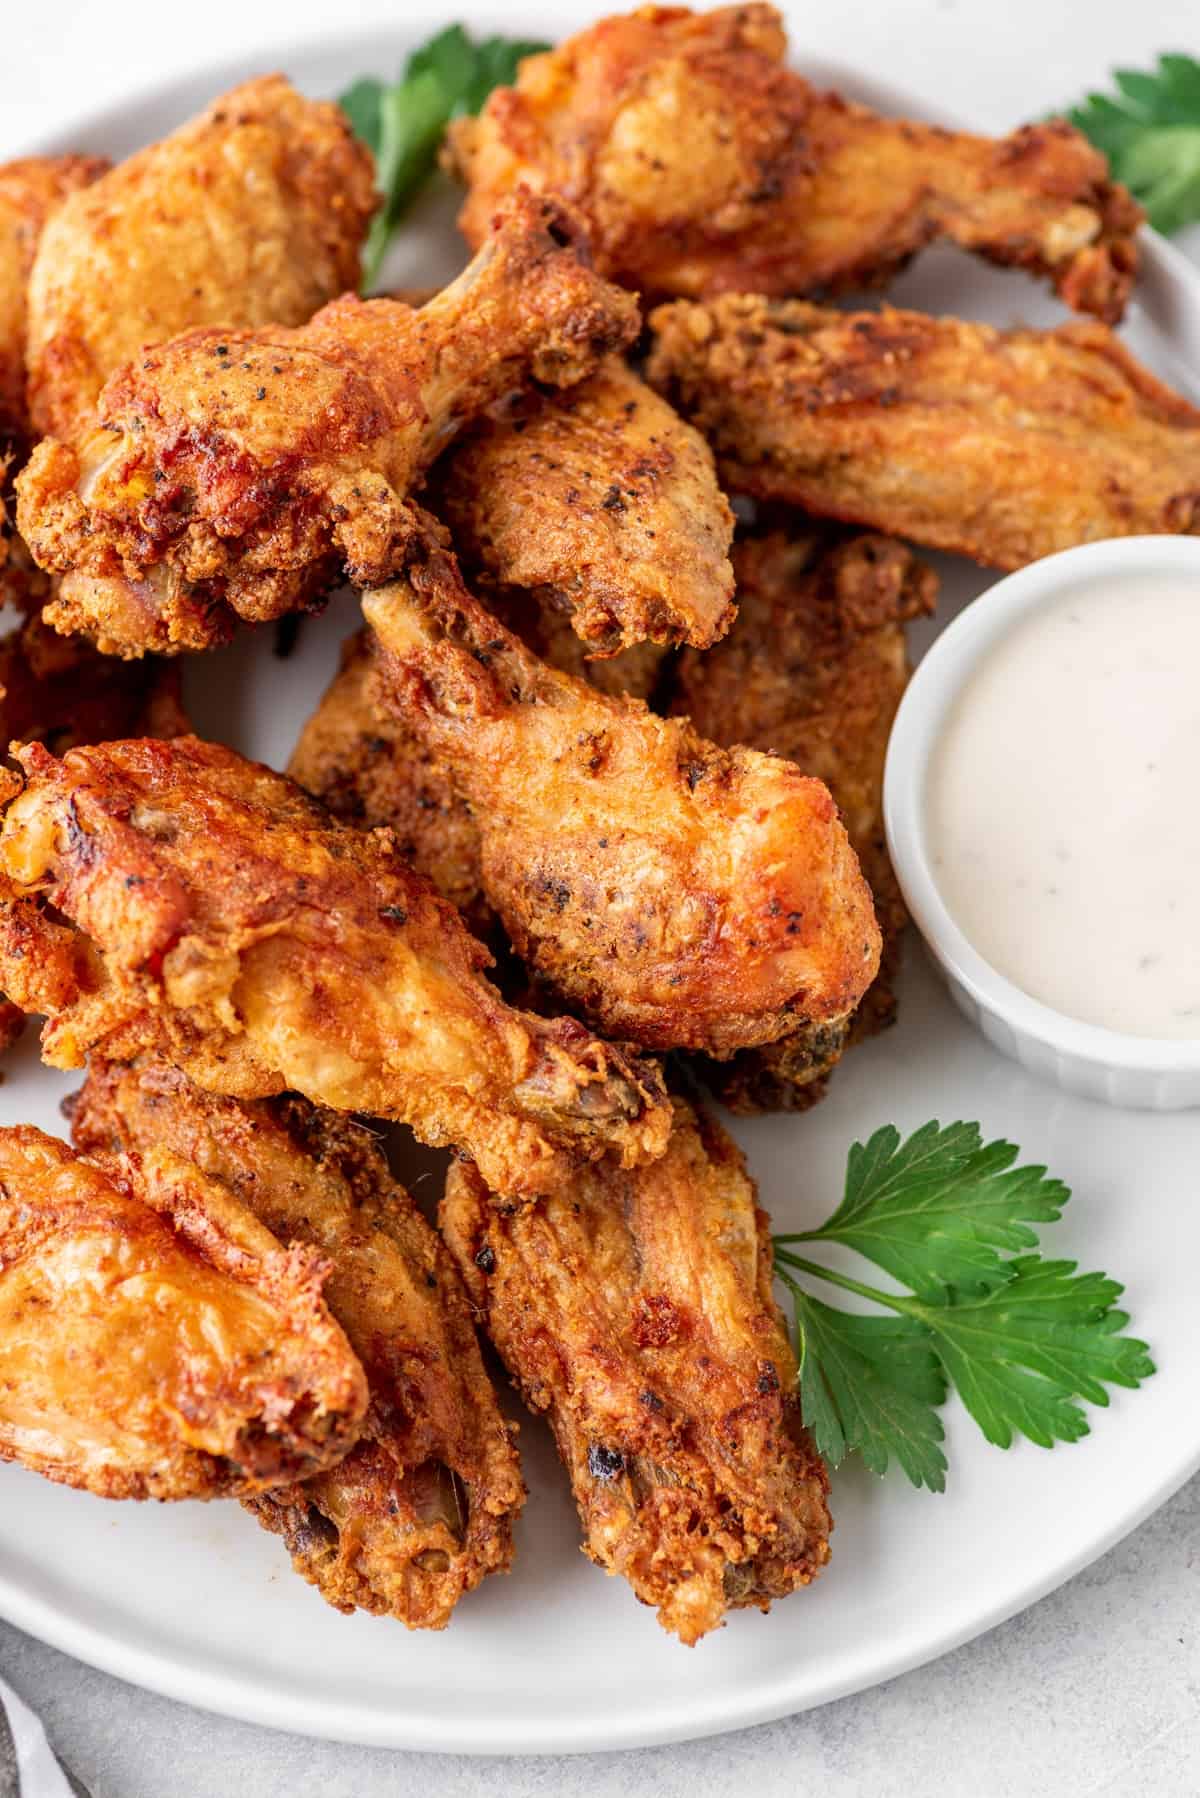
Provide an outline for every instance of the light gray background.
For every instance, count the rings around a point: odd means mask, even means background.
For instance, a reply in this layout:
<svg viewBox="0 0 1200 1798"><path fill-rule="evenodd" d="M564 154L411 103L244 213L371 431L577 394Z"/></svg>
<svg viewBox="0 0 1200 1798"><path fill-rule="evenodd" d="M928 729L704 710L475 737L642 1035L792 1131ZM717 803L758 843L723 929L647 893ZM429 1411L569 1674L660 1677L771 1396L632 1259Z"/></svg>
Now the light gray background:
<svg viewBox="0 0 1200 1798"><path fill-rule="evenodd" d="M419 1791L428 1797L541 1794L564 1798L742 1793L884 1798L1100 1798L1100 1794L1186 1798L1200 1794L1200 1478L1118 1548L1058 1593L972 1645L883 1687L794 1719L705 1743L621 1755L510 1761L415 1756L315 1743L196 1713L94 1672L0 1623L0 1671L44 1717L55 1745L99 1798L297 1798L377 1798ZM812 0L799 53L848 61L999 132L1100 84L1113 64L1145 65L1161 49L1200 51L1200 4L1192 0ZM246 54L246 72L286 63L286 48L333 30L404 19L404 0L330 5L323 0L203 0L187 7L133 0L106 6L79 0L4 0L0 13L0 159L78 114L202 64ZM1037 1518L1014 1519L1013 1554Z"/></svg>

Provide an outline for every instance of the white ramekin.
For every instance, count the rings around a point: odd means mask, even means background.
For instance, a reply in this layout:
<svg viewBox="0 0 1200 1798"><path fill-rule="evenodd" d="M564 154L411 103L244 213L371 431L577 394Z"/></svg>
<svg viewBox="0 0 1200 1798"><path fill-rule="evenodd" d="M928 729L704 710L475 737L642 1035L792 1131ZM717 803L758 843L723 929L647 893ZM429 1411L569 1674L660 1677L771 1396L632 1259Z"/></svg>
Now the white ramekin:
<svg viewBox="0 0 1200 1798"><path fill-rule="evenodd" d="M917 667L898 712L886 762L884 809L890 855L909 910L960 1008L994 1046L1035 1074L1073 1092L1120 1107L1168 1110L1200 1105L1200 1042L1130 1035L1075 1020L1032 997L991 966L970 943L947 908L931 869L926 838L926 778L931 756L960 690L983 656L1025 614L1081 582L1114 576L1163 573L1195 579L1200 605L1200 538L1150 536L1099 541L1051 556L1005 578L966 608L943 632Z"/></svg>

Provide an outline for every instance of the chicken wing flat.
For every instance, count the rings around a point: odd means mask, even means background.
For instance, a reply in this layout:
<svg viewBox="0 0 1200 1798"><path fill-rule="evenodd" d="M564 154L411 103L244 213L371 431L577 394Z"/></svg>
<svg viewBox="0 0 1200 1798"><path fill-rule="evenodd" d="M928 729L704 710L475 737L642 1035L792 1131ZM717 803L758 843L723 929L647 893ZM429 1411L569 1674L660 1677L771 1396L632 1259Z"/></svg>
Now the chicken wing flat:
<svg viewBox="0 0 1200 1798"><path fill-rule="evenodd" d="M452 126L448 160L470 189L459 221L470 243L480 242L497 201L519 182L558 192L588 213L602 269L653 297L700 297L730 290L793 296L887 281L914 253L941 237L985 258L1049 278L1067 304L1111 321L1119 320L1138 265L1134 234L1143 214L1125 189L1109 181L1106 159L1064 121L1031 125L999 141L888 118L814 87L782 64L788 47L780 14L769 5L743 3L697 15L686 8L649 6L608 19L521 66L516 87L495 90L479 117Z"/></svg>
<svg viewBox="0 0 1200 1798"><path fill-rule="evenodd" d="M482 883L519 956L552 991L593 1018L606 1033L655 1048L696 1048L719 1056L787 1034L800 1023L834 1021L853 1009L878 968L879 938L866 885L826 787L782 760L750 750L722 750L700 738L683 719L659 719L635 701L612 698L539 660L466 591L453 558L433 529L414 541L403 577L365 597L364 609L378 636L383 696L451 777L479 825Z"/></svg>
<svg viewBox="0 0 1200 1798"><path fill-rule="evenodd" d="M389 838L339 825L291 781L222 747L187 737L168 743L143 740L72 750L60 761L35 744L18 751L27 784L9 806L0 833L0 868L14 896L0 914L0 986L23 1010L45 1014L44 1057L54 1067L79 1067L87 1056L124 1063L146 1053L171 1061L207 1089L252 1099L295 1089L319 1104L406 1121L426 1143L455 1146L480 1160L497 1189L523 1194L560 1171L570 1152L593 1157L612 1147L629 1160L660 1154L669 1124L658 1068L599 1041L574 1020L537 1018L508 1008L482 974L490 958L457 916L396 854Z"/></svg>
<svg viewBox="0 0 1200 1798"><path fill-rule="evenodd" d="M284 1538L297 1569L335 1608L393 1615L411 1627L443 1628L460 1597L512 1561L512 1525L525 1496L514 1444L483 1365L469 1305L454 1263L407 1193L392 1178L375 1137L359 1124L294 1096L250 1103L206 1093L160 1062L132 1068L93 1068L72 1112L74 1142L83 1152L147 1151L158 1144L197 1166L258 1218L281 1243L304 1242L331 1265L324 1298L365 1369L371 1396L361 1438L341 1463L297 1484L254 1495L246 1503L264 1525Z"/></svg>
<svg viewBox="0 0 1200 1798"><path fill-rule="evenodd" d="M29 434L26 394L27 292L38 242L49 216L73 193L95 181L109 166L104 159L81 155L21 159L0 166L0 451L6 443L23 442Z"/></svg>
<svg viewBox="0 0 1200 1798"><path fill-rule="evenodd" d="M744 744L776 752L828 784L873 894L883 945L879 972L853 1016L832 1027L803 1028L773 1044L704 1066L703 1077L733 1110L800 1109L822 1096L829 1072L845 1044L884 1028L895 1017L895 983L906 915L887 851L882 814L883 771L891 725L910 672L903 624L933 609L938 578L907 547L890 539L864 534L837 541L793 530L747 536L734 547L739 615L728 637L707 655L686 651L677 670L674 704L707 737L720 744Z"/></svg>
<svg viewBox="0 0 1200 1798"><path fill-rule="evenodd" d="M1190 534L1200 529L1200 411L1155 379L1102 324L1080 323L1049 331L1008 330L894 309L848 314L753 296L726 296L706 306L680 302L656 311L649 377L711 437L726 486L761 499L776 499L1007 569L1093 539L1138 534Z"/></svg>
<svg viewBox="0 0 1200 1798"><path fill-rule="evenodd" d="M548 1416L581 1514L585 1552L608 1572L623 1575L642 1602L657 1607L660 1623L690 1645L719 1624L729 1608L768 1605L812 1580L829 1558L826 1472L800 1423L793 1352L773 1294L770 1231L739 1151L714 1120L678 1101L668 1153L652 1167L627 1175L600 1164L520 1213L496 1203L475 1168L452 1167L441 1212L441 1226L491 1338L531 1408Z"/></svg>
<svg viewBox="0 0 1200 1798"><path fill-rule="evenodd" d="M89 634L110 654L205 648L227 637L235 617L258 622L320 602L337 570L368 586L391 576L412 523L407 491L460 424L530 378L569 386L637 333L639 312L631 296L599 280L590 267L581 226L555 200L518 194L499 218L494 233L462 276L421 309L345 295L300 329L190 330L117 371L99 397L97 427L76 446L53 439L41 443L18 480L18 524L41 567L70 576L47 615L59 630Z"/></svg>
<svg viewBox="0 0 1200 1798"><path fill-rule="evenodd" d="M732 618L733 574L728 555L734 525L706 442L616 356L595 374L562 395L526 394L481 421L447 460L432 504L449 525L464 563L500 585L528 591L565 614L591 655L606 656L645 641L706 647L724 633Z"/></svg>
<svg viewBox="0 0 1200 1798"><path fill-rule="evenodd" d="M376 204L371 155L354 136L339 106L302 97L283 76L272 75L237 86L167 138L129 158L58 210L42 239L29 291L29 402L37 433L73 442L88 430L101 388L112 373L150 345L194 327L300 325L335 295L358 286L361 242Z"/></svg>
<svg viewBox="0 0 1200 1798"><path fill-rule="evenodd" d="M284 1249L226 1192L161 1147L100 1163L76 1157L65 1144L27 1125L0 1130L0 1458L18 1461L53 1480L111 1498L204 1498L248 1492L314 1473L344 1456L359 1434L368 1398L363 1372L320 1297L326 1265L310 1248Z"/></svg>

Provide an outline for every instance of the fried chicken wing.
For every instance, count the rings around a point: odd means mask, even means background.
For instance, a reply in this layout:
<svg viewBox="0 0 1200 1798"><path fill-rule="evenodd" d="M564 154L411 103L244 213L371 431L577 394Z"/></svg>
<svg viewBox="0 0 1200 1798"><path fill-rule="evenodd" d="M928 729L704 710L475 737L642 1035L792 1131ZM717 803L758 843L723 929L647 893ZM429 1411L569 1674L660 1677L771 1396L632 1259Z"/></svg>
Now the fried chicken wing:
<svg viewBox="0 0 1200 1798"><path fill-rule="evenodd" d="M26 441L30 431L26 402L27 291L38 242L49 216L72 194L96 180L109 167L105 159L81 155L27 158L0 165L0 451L6 443Z"/></svg>
<svg viewBox="0 0 1200 1798"><path fill-rule="evenodd" d="M413 543L403 578L366 596L363 607L378 636L382 693L455 782L479 825L482 883L520 957L550 989L597 1021L607 1033L652 1047L701 1049L719 1056L787 1034L800 1022L833 1021L852 1009L876 972L880 943L865 882L826 787L783 761L751 750L722 750L700 738L685 721L658 718L636 702L611 698L540 661L466 592L453 557L432 529Z"/></svg>
<svg viewBox="0 0 1200 1798"><path fill-rule="evenodd" d="M420 735L386 707L380 695L372 632L363 630L344 643L339 669L318 707L304 727L289 763L289 774L339 818L364 828L388 827L402 855L459 910L477 937L490 942L497 928L496 915L483 890L479 834L472 812ZM556 666L568 668L603 691L646 698L657 684L663 652L658 645L643 642L610 658L592 661L563 615L532 595L510 589L488 594L498 611L523 640Z"/></svg>
<svg viewBox="0 0 1200 1798"><path fill-rule="evenodd" d="M179 664L152 658L134 664L98 654L86 641L62 638L35 616L0 640L0 750L13 741L40 741L59 753L71 747L131 736L170 738L184 734L190 728L182 707Z"/></svg>
<svg viewBox="0 0 1200 1798"><path fill-rule="evenodd" d="M712 1118L677 1100L670 1146L656 1165L627 1175L600 1163L520 1213L496 1203L475 1168L452 1167L441 1212L442 1229L493 1342L531 1408L548 1416L581 1515L585 1552L607 1571L625 1577L641 1602L657 1607L660 1623L690 1645L719 1624L729 1608L768 1605L811 1580L829 1558L826 1472L802 1427L795 1392L797 1367L773 1294L770 1231L738 1149Z"/></svg>
<svg viewBox="0 0 1200 1798"><path fill-rule="evenodd" d="M460 556L491 583L525 590L566 615L591 656L606 656L646 641L707 647L729 627L733 576L728 554L734 524L706 443L618 357L612 357L595 374L562 395L527 394L482 420L444 463L432 504L450 527Z"/></svg>
<svg viewBox="0 0 1200 1798"><path fill-rule="evenodd" d="M1190 534L1200 529L1200 411L1154 378L1104 326L1088 322L1051 330L1008 330L905 311L845 314L797 302L772 302L757 296L727 296L705 306L680 302L655 312L649 377L709 435L729 489L907 537L1005 570L1094 538L1140 534Z"/></svg>
<svg viewBox="0 0 1200 1798"><path fill-rule="evenodd" d="M709 739L724 745L744 744L783 755L828 784L873 894L883 942L880 970L853 1016L835 1025L803 1028L766 1047L743 1051L725 1063L706 1062L702 1076L734 1111L803 1108L818 1099L845 1043L874 1033L892 1021L905 911L887 851L882 814L883 770L892 722L910 673L903 624L933 608L938 578L904 544L864 533L836 541L793 529L746 536L734 548L739 615L727 639L707 654L686 651L678 666L673 707Z"/></svg>
<svg viewBox="0 0 1200 1798"><path fill-rule="evenodd" d="M463 275L417 312L391 300L336 299L301 329L190 330L117 371L99 396L97 428L79 444L43 441L18 480L19 526L41 566L68 576L47 615L58 629L83 631L113 654L205 648L227 637L235 618L262 621L318 602L342 567L356 584L380 583L393 573L412 527L408 490L460 424L530 378L569 386L637 333L638 313L632 297L598 279L591 270L581 227L557 201L518 194L499 217L495 232Z"/></svg>
<svg viewBox="0 0 1200 1798"><path fill-rule="evenodd" d="M111 1498L205 1498L253 1491L314 1473L343 1456L358 1437L368 1399L363 1372L320 1297L327 1264L310 1248L283 1250L253 1216L217 1185L160 1146L100 1162L78 1158L61 1142L28 1125L0 1130L0 1458L18 1461L53 1480Z"/></svg>
<svg viewBox="0 0 1200 1798"><path fill-rule="evenodd" d="M342 821L368 829L388 827L402 856L460 911L476 935L485 941L491 933L495 916L483 892L478 830L468 806L419 735L386 711L377 696L373 635L365 629L345 641L338 673L304 728L288 765L288 773Z"/></svg>
<svg viewBox="0 0 1200 1798"><path fill-rule="evenodd" d="M382 1148L362 1125L293 1096L250 1103L206 1093L160 1062L132 1068L93 1068L72 1112L74 1142L83 1152L148 1151L158 1144L194 1164L249 1209L280 1243L305 1243L331 1265L324 1298L364 1367L371 1395L361 1439L339 1464L299 1483L257 1494L245 1501L260 1521L284 1538L297 1569L336 1608L392 1615L411 1627L442 1628L460 1597L512 1561L512 1524L525 1496L515 1448L481 1358L469 1304L449 1251L391 1175Z"/></svg>
<svg viewBox="0 0 1200 1798"><path fill-rule="evenodd" d="M490 959L451 909L400 860L386 834L367 835L334 821L290 780L219 746L188 737L167 744L145 740L72 750L60 761L35 744L19 750L27 784L9 805L0 834L0 869L13 895L0 916L0 985L22 1009L47 1014L43 1056L53 1066L78 1067L88 1057L123 1062L148 1053L167 1059L209 1090L255 1099L292 1089L337 1110L360 1111L409 1123L425 1143L456 1146L479 1160L496 1187L522 1195L558 1173L572 1153L593 1157L612 1147L631 1162L661 1152L669 1120L657 1067L599 1041L573 1020L534 1017L508 1008L482 974Z"/></svg>
<svg viewBox="0 0 1200 1798"><path fill-rule="evenodd" d="M190 728L182 707L179 665L154 658L131 664L102 656L80 639L63 639L35 616L28 616L23 625L0 640L0 756L13 741L41 741L59 753L78 744L132 735L168 738L183 734ZM20 1008L0 1000L0 1054L20 1037L26 1019Z"/></svg>
<svg viewBox="0 0 1200 1798"><path fill-rule="evenodd" d="M478 118L464 118L451 127L448 161L470 189L459 220L469 243L480 242L497 201L519 182L556 191L585 210L593 229L600 266L613 277L656 297L700 297L730 290L789 295L856 287L888 279L915 253L940 237L994 261L1049 278L1067 304L1114 322L1120 317L1137 269L1135 231L1143 215L1126 190L1110 181L1106 159L1063 120L1035 124L998 141L885 117L814 87L782 64L788 45L777 9L751 2L698 14L681 7L647 6L608 18L521 66L516 87L495 90Z"/></svg>
<svg viewBox="0 0 1200 1798"><path fill-rule="evenodd" d="M136 153L58 210L42 239L29 291L29 399L37 433L74 442L87 432L100 391L111 374L150 346L192 327L300 325L335 295L358 286L360 245L376 203L371 155L355 137L339 106L306 99L279 74L250 81L217 98L206 110L165 139Z"/></svg>

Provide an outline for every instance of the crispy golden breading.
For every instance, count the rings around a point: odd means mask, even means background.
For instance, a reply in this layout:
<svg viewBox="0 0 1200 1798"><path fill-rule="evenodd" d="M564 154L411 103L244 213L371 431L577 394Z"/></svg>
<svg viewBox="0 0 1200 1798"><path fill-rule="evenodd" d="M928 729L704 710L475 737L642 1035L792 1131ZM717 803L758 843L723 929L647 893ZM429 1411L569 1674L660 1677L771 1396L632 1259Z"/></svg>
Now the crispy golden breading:
<svg viewBox="0 0 1200 1798"><path fill-rule="evenodd" d="M589 215L602 269L650 296L700 296L731 290L800 295L885 281L922 247L942 237L989 259L1049 278L1068 305L1117 321L1137 271L1135 232L1143 214L1125 189L1109 181L1106 159L1064 121L1036 123L998 141L884 117L815 88L783 64L787 46L782 21L774 7L751 3L697 14L680 7L647 7L609 18L522 65L516 87L496 90L477 119L464 118L451 127L448 161L470 188L459 221L470 243L480 242L495 204L519 182L558 192Z"/></svg>
<svg viewBox="0 0 1200 1798"><path fill-rule="evenodd" d="M133 735L169 738L186 733L190 727L182 708L179 664L154 658L132 663L102 656L80 638L62 638L35 616L27 616L23 624L0 640L0 759L6 759L8 744L38 740L60 754L70 747ZM0 1054L20 1037L26 1019L20 1008L0 1001Z"/></svg>
<svg viewBox="0 0 1200 1798"><path fill-rule="evenodd" d="M288 766L288 773L344 821L366 828L389 827L401 854L460 910L474 933L489 942L498 924L482 886L479 831L469 808L418 733L385 707L378 689L372 633L362 630L344 643L339 670L301 734ZM606 659L590 661L566 618L535 598L510 589L488 594L498 613L528 643L556 666L569 668L603 691L647 698L657 681L664 650L645 642Z"/></svg>
<svg viewBox="0 0 1200 1798"><path fill-rule="evenodd" d="M58 755L70 747L135 736L170 738L185 734L190 727L182 708L179 663L150 658L134 664L101 655L83 640L62 638L35 616L0 640L0 753L14 740L43 742Z"/></svg>
<svg viewBox="0 0 1200 1798"><path fill-rule="evenodd" d="M1188 534L1200 530L1200 412L1153 377L1102 324L1080 323L1049 331L1009 330L893 309L851 314L747 295L728 296L704 306L680 302L655 312L649 375L709 435L729 489L899 535L1006 569L1093 539L1144 533Z"/></svg>
<svg viewBox="0 0 1200 1798"><path fill-rule="evenodd" d="M872 892L884 942L880 970L852 1019L834 1028L803 1029L764 1048L744 1051L726 1063L705 1063L703 1077L735 1112L805 1107L823 1095L826 1077L847 1042L882 1029L895 1018L894 988L906 915L887 851L882 814L883 769L891 725L910 673L903 624L933 608L938 578L907 547L890 539L862 534L836 541L793 529L744 537L734 548L739 614L730 635L710 653L686 652L680 661L673 704L704 735L721 744L746 744L784 756L829 785Z"/></svg>
<svg viewBox="0 0 1200 1798"><path fill-rule="evenodd" d="M80 1160L61 1142L28 1125L0 1130L0 1458L18 1461L51 1479L110 1498L207 1498L257 1490L328 1467L348 1451L359 1434L368 1398L363 1371L320 1297L326 1264L311 1248L283 1249L229 1193L160 1146L138 1156Z"/></svg>
<svg viewBox="0 0 1200 1798"><path fill-rule="evenodd" d="M626 1577L640 1601L657 1607L660 1623L690 1645L719 1624L729 1608L768 1605L811 1580L829 1558L826 1472L800 1423L793 1353L773 1293L769 1227L738 1149L713 1119L676 1100L676 1121L666 1156L652 1167L627 1175L600 1163L520 1213L497 1203L474 1167L452 1167L441 1212L441 1225L491 1337L531 1408L548 1416L580 1510L586 1553L607 1571Z"/></svg>
<svg viewBox="0 0 1200 1798"><path fill-rule="evenodd" d="M388 827L400 854L462 913L475 934L486 940L495 920L482 888L478 830L469 809L420 737L377 703L372 634L363 629L343 644L340 668L302 732L288 765L288 773L342 821L368 829Z"/></svg>
<svg viewBox="0 0 1200 1798"><path fill-rule="evenodd" d="M48 218L71 194L95 181L110 165L103 159L79 154L54 157L33 157L0 165L0 451L6 442L23 442L29 434L26 394L27 291L38 242Z"/></svg>
<svg viewBox="0 0 1200 1798"><path fill-rule="evenodd" d="M574 1020L534 1017L508 1008L482 974L490 959L457 916L396 854L387 833L365 834L335 821L293 782L220 746L186 736L169 744L144 740L71 750L60 762L36 744L18 752L27 783L8 808L0 834L0 871L14 896L0 912L0 985L23 1010L45 1013L44 1056L51 1066L80 1067L87 1057L122 1062L150 1053L172 1062L208 1089L253 1099L295 1089L319 1104L406 1121L429 1144L455 1146L478 1160L497 1189L524 1194L557 1177L571 1153L595 1157L612 1147L631 1162L661 1153L669 1122L657 1066L599 1041Z"/></svg>
<svg viewBox="0 0 1200 1798"><path fill-rule="evenodd" d="M236 617L260 622L318 602L341 567L357 585L385 581L393 572L412 527L408 490L460 424L530 378L566 386L588 374L605 354L626 344L639 328L632 297L596 278L580 225L557 201L520 194L502 211L491 238L460 278L417 312L393 301L342 296L300 329L196 329L148 352L113 375L98 400L98 427L78 445L43 441L18 480L18 524L40 565L67 577L47 615L59 630L80 630L114 653L207 648L227 636Z"/></svg>
<svg viewBox="0 0 1200 1798"><path fill-rule="evenodd" d="M358 286L360 245L376 203L372 160L336 104L305 99L280 75L254 79L219 97L202 113L162 141L136 153L60 210L44 235L29 291L30 410L38 433L73 441L87 430L100 390L111 374L143 349L191 327L300 325L333 296Z"/></svg>
<svg viewBox="0 0 1200 1798"><path fill-rule="evenodd" d="M734 522L706 442L619 358L613 356L593 376L562 395L522 395L480 422L440 467L432 506L447 523L466 566L493 583L526 591L564 612L591 656L606 656L643 642L708 646L724 633L732 618L733 571L728 556Z"/></svg>
<svg viewBox="0 0 1200 1798"><path fill-rule="evenodd" d="M670 653L664 645L646 639L603 657L594 656L574 629L570 614L546 596L514 586L500 587L481 579L479 589L490 611L534 653L558 669L577 676L602 693L615 697L627 696L648 702L658 687Z"/></svg>
<svg viewBox="0 0 1200 1798"><path fill-rule="evenodd" d="M364 609L379 638L380 692L450 775L480 827L483 888L529 969L572 1007L579 1007L607 1033L652 1047L701 1049L719 1056L787 1034L799 1021L829 1022L851 1011L876 972L880 945L868 891L827 789L786 762L748 750L724 751L700 738L685 721L658 718L637 702L609 697L540 661L465 590L454 559L432 529L413 541L403 577L365 597Z"/></svg>
<svg viewBox="0 0 1200 1798"><path fill-rule="evenodd" d="M130 1068L94 1067L72 1111L73 1139L83 1152L146 1151L159 1144L201 1168L256 1216L281 1243L306 1243L331 1264L324 1297L366 1371L370 1399L361 1439L337 1467L246 1501L265 1527L283 1535L297 1568L335 1608L393 1615L410 1627L442 1628L458 1600L490 1573L507 1570L512 1558L512 1526L525 1495L514 1445L481 1358L468 1302L450 1254L402 1187L391 1178L380 1144L362 1125L293 1096L250 1103L206 1093L160 1062Z"/></svg>

